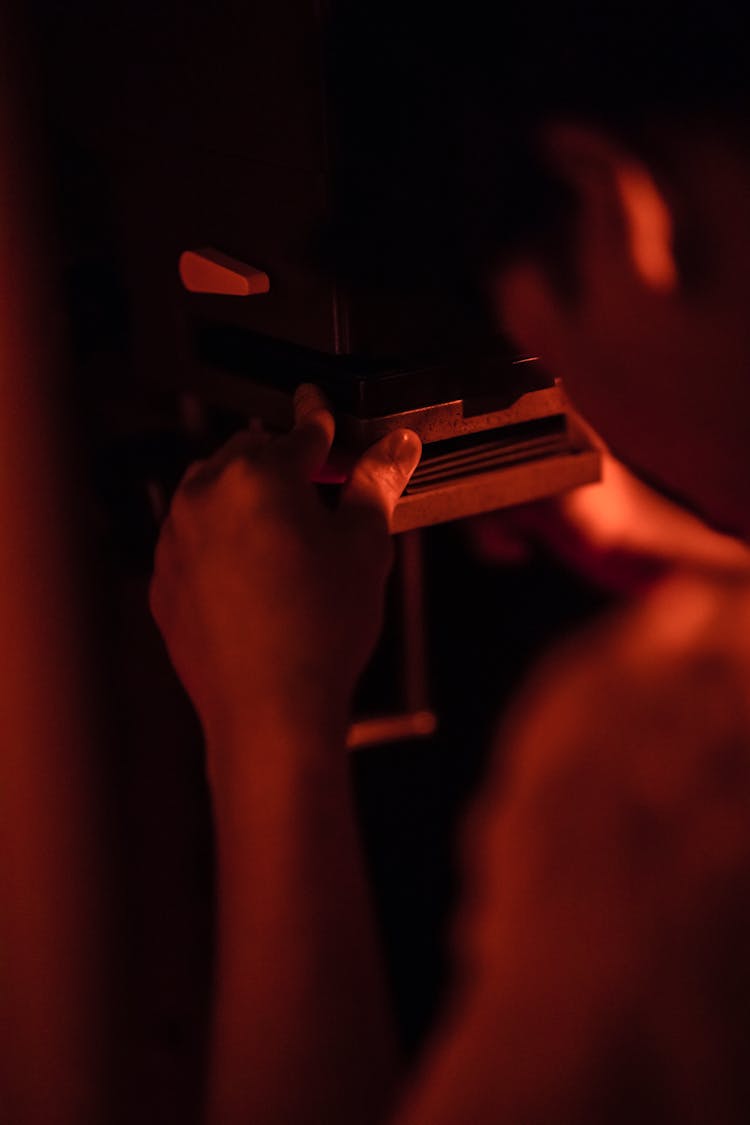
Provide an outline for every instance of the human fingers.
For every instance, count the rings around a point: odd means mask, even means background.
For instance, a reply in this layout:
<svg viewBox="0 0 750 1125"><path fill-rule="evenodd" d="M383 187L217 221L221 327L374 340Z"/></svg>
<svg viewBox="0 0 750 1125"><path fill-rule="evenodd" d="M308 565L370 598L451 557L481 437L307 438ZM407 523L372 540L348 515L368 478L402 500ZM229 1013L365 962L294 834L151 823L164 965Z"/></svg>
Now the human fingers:
<svg viewBox="0 0 750 1125"><path fill-rule="evenodd" d="M387 435L368 450L357 463L343 492L340 507L353 518L375 519L390 527L391 521L396 504L419 462L422 446L417 434L409 430L398 430Z"/></svg>
<svg viewBox="0 0 750 1125"><path fill-rule="evenodd" d="M218 477L229 464L239 459L253 460L271 444L273 438L261 428L260 423L251 422L250 427L235 434L210 456L192 463L184 474L179 487L183 492L201 488Z"/></svg>
<svg viewBox="0 0 750 1125"><path fill-rule="evenodd" d="M312 384L302 384L294 394L294 409L295 423L294 428L275 443L275 452L281 456L286 467L305 480L312 480L320 471L328 458L335 434L335 423L322 392Z"/></svg>

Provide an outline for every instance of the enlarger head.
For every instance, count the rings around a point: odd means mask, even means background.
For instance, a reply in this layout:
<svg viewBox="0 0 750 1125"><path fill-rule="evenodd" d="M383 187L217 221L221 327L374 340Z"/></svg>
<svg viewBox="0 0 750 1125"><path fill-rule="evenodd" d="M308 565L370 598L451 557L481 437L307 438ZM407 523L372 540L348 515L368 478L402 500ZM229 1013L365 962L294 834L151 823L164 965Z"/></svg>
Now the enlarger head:
<svg viewBox="0 0 750 1125"><path fill-rule="evenodd" d="M115 0L107 28L117 29L117 48L82 57L76 30L88 26L93 0L71 0L60 34L60 53L75 59L75 76L62 93L75 104L58 112L76 126L76 141L110 177L118 233L121 277L130 302L133 369L147 391L193 392L206 404L281 425L290 416L290 390L304 380L321 384L338 416L339 439L354 452L391 427L414 426L426 444L422 465L410 486L412 522L434 522L555 492L595 477L597 459L570 430L562 395L535 357L518 355L498 336L473 281L462 198L466 112L460 89L451 88L451 59L434 48L411 4L365 0L281 0L182 8L177 21L167 5Z"/></svg>
<svg viewBox="0 0 750 1125"><path fill-rule="evenodd" d="M337 416L337 443L354 454L389 430L406 425L421 434L424 456L396 515L396 528L408 528L532 499L595 479L599 459L569 424L563 395L536 357L520 355L498 333L481 292L479 258L466 221L465 183L472 125L460 92L450 87L451 55L414 20L416 9L337 0L318 18L314 48L300 74L315 75L316 151L314 175L299 169L294 183L306 182L305 214L283 210L289 196L288 169L279 163L258 165L242 190L247 213L221 244L184 247L179 262L191 352L197 364L192 383L199 392L281 428L290 421L290 394L300 381L320 384ZM297 99L270 95L287 115L292 136L303 92L300 84ZM266 48L278 59L281 45L266 28Z"/></svg>

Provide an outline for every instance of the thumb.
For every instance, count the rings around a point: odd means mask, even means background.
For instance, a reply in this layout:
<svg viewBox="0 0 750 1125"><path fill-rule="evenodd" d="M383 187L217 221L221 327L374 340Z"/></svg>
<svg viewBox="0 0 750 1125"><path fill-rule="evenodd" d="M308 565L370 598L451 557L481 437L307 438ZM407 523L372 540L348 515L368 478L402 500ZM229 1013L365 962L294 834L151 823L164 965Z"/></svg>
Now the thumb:
<svg viewBox="0 0 750 1125"><path fill-rule="evenodd" d="M341 509L348 509L351 514L373 517L382 521L389 527L395 506L418 464L421 456L422 444L417 434L410 430L397 430L387 435L366 451L354 467L341 499Z"/></svg>

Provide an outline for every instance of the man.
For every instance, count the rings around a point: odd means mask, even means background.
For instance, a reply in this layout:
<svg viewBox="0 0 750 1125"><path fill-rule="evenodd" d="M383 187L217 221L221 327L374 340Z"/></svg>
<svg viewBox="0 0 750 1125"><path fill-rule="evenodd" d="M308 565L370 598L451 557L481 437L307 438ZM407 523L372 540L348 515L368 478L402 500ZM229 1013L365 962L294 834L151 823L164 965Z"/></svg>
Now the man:
<svg viewBox="0 0 750 1125"><path fill-rule="evenodd" d="M498 740L510 765L491 777L467 841L467 900L456 928L461 982L418 1076L400 1075L357 849L342 746L353 688L377 636L390 551L388 517L419 457L419 441L407 432L389 436L362 457L335 513L321 504L310 480L325 461L334 423L314 388L300 389L295 430L281 439L239 434L212 460L190 469L175 499L157 554L151 603L173 660L204 724L218 840L219 936L210 1107L211 1122L397 1122L402 1125L610 1121L735 1122L747 1113L750 892L750 589L744 575L677 574L559 654L540 671ZM512 163L468 156L456 229L502 329L564 380L576 406L634 471L735 536L750 537L750 115L744 49L729 6L605 9L583 3L547 12L513 7L497 34L467 7L450 43L461 103L497 122L499 147L510 92L521 110ZM507 200L523 198L520 183L536 185L535 202L508 216Z"/></svg>

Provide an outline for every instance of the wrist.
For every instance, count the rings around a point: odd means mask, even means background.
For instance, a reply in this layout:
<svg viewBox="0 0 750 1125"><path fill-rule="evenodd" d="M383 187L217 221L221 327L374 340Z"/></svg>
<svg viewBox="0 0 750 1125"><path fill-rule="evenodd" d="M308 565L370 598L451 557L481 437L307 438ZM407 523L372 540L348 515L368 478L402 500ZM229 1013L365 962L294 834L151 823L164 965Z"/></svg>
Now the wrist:
<svg viewBox="0 0 750 1125"><path fill-rule="evenodd" d="M344 763L346 756L346 735L350 719L348 701L342 698L312 699L299 695L267 696L261 699L247 698L230 706L216 707L201 716L206 743L207 766L212 787L240 785L243 789L248 781L265 786L280 782L301 771L319 771L331 765Z"/></svg>

